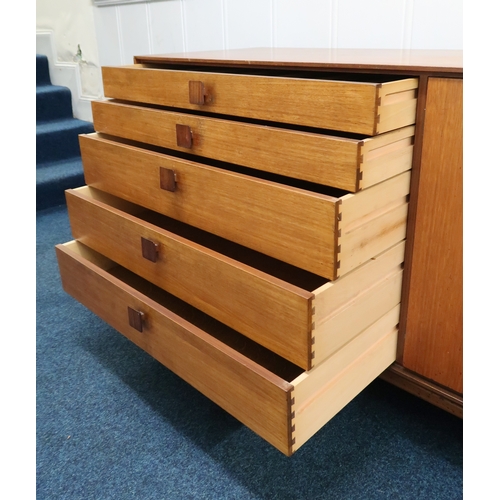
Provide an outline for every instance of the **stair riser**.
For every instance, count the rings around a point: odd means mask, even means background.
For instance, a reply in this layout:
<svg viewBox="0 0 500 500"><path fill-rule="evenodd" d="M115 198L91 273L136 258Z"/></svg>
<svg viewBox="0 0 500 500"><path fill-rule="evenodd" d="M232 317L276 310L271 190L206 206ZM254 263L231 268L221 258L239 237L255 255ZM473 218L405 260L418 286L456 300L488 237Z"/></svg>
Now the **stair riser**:
<svg viewBox="0 0 500 500"><path fill-rule="evenodd" d="M53 120L73 117L71 97L71 92L66 88L60 87L43 92L37 92L36 99L36 119L37 123Z"/></svg>
<svg viewBox="0 0 500 500"><path fill-rule="evenodd" d="M40 210L54 206L65 204L65 190L85 185L83 172L80 173L71 173L59 179L43 182L37 182L36 191L36 210Z"/></svg>
<svg viewBox="0 0 500 500"><path fill-rule="evenodd" d="M49 71L48 60L46 56L42 56L37 54L36 59L36 85L45 85L51 83Z"/></svg>
<svg viewBox="0 0 500 500"><path fill-rule="evenodd" d="M37 133L36 142L36 164L54 162L81 155L80 151L78 135L84 133L89 133L94 130L90 127L81 127L58 131L60 132Z"/></svg>

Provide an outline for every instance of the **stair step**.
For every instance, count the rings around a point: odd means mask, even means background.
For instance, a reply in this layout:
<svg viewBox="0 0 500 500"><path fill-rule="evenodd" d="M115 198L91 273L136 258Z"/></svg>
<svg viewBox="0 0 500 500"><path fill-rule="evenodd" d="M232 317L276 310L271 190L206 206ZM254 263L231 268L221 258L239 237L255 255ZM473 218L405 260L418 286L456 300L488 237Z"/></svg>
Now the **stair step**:
<svg viewBox="0 0 500 500"><path fill-rule="evenodd" d="M72 158L80 155L80 150L78 136L80 134L85 134L94 132L93 123L73 118L56 120L37 123L36 128L36 159L37 169L39 164L53 161L57 161Z"/></svg>
<svg viewBox="0 0 500 500"><path fill-rule="evenodd" d="M56 162L49 162L41 165L37 165L36 176L36 211L65 203L65 190L82 186L85 184L81 157L80 156Z"/></svg>
<svg viewBox="0 0 500 500"><path fill-rule="evenodd" d="M48 59L45 55L36 54L36 82L37 86L40 85L46 85L51 83L49 71Z"/></svg>
<svg viewBox="0 0 500 500"><path fill-rule="evenodd" d="M67 118L73 118L72 102L71 91L66 87L50 85L37 85L36 90L36 119L37 123Z"/></svg>

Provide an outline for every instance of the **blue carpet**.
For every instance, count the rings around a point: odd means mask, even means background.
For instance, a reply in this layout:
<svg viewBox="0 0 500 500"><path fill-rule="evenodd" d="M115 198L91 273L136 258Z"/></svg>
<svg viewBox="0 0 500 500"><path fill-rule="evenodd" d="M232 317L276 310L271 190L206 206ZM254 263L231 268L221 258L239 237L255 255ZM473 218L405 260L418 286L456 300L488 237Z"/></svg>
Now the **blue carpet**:
<svg viewBox="0 0 500 500"><path fill-rule="evenodd" d="M53 246L72 239L65 205L37 211L37 500L156 500L213 499L340 500L361 499L457 500L463 498L462 435L463 421L381 380L376 380L290 458L283 455L87 310L62 290Z"/></svg>

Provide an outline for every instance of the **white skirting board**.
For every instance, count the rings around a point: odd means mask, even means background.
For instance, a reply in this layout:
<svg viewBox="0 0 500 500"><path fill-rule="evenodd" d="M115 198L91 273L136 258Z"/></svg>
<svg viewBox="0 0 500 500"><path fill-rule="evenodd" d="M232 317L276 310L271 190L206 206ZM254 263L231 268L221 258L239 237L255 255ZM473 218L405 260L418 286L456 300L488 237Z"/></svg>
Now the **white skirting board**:
<svg viewBox="0 0 500 500"><path fill-rule="evenodd" d="M83 120L93 122L91 107L92 98L87 96L82 95L80 73L80 66L76 63L62 62L58 62L52 38L52 31L48 31L37 30L36 35L36 53L44 55L48 58L50 79L53 85L58 85L66 87L70 89L72 97L73 117Z"/></svg>

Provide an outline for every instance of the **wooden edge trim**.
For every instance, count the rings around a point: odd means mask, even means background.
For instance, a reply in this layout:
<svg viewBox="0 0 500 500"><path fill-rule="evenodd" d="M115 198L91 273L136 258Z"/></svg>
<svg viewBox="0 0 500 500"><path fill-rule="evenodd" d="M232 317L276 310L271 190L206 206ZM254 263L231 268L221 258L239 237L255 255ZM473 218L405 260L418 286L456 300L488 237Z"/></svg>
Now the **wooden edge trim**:
<svg viewBox="0 0 500 500"><path fill-rule="evenodd" d="M410 184L410 192L408 208L407 227L406 236L405 261L402 287L401 310L397 355L396 362L402 365L405 339L411 276L411 269L415 231L419 184L422 153L422 148L428 80L429 74L420 75L418 90L416 118L413 155Z"/></svg>
<svg viewBox="0 0 500 500"><path fill-rule="evenodd" d="M380 375L381 379L394 385L456 416L463 419L463 396L442 387L414 373L395 363Z"/></svg>
<svg viewBox="0 0 500 500"><path fill-rule="evenodd" d="M267 69L301 70L343 72L347 70L358 73L373 73L374 71L386 74L408 75L409 79L417 73L430 73L434 76L438 75L463 74L463 65L457 62L450 63L434 64L430 61L424 61L405 64L400 62L387 62L383 63L366 61L360 63L353 59L349 62L336 62L332 61L320 62L322 60L293 58L287 57L280 58L277 56L273 58L262 56L257 53L251 55L245 54L241 56L236 49L232 58L232 51L217 51L187 52L175 54L155 55L134 55L134 64L151 64L182 69L191 66L199 67L201 65L214 68L231 68L246 69L250 68Z"/></svg>
<svg viewBox="0 0 500 500"><path fill-rule="evenodd" d="M308 318L307 341L308 356L307 359L307 370L311 370L315 363L315 338L313 335L315 328L315 308L313 305L314 294L310 294L312 295L307 299L307 314Z"/></svg>
<svg viewBox="0 0 500 500"><path fill-rule="evenodd" d="M373 129L371 135L375 136L379 134L380 116L380 112L382 96L382 84L380 83L376 85L375 100L374 107L375 111L374 116Z"/></svg>
<svg viewBox="0 0 500 500"><path fill-rule="evenodd" d="M286 454L289 458L294 452L295 438L295 402L294 393L293 389L286 392L287 404L288 410L288 449Z"/></svg>
<svg viewBox="0 0 500 500"><path fill-rule="evenodd" d="M339 276L339 269L341 265L340 258L341 260L341 248L342 220L342 200L340 199L334 203L334 213L333 248L333 280L336 280Z"/></svg>

